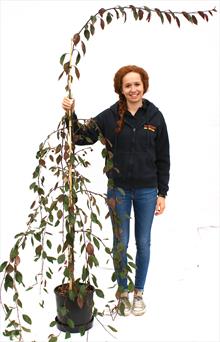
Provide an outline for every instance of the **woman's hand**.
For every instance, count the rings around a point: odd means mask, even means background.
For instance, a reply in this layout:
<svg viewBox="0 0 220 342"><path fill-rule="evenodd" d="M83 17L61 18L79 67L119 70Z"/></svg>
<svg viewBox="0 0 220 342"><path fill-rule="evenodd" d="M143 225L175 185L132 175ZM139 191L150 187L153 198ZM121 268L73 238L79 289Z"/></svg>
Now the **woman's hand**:
<svg viewBox="0 0 220 342"><path fill-rule="evenodd" d="M158 196L156 204L155 215L157 216L163 213L165 209L165 198L163 197Z"/></svg>
<svg viewBox="0 0 220 342"><path fill-rule="evenodd" d="M62 102L62 107L66 112L70 110L71 110L72 113L75 109L75 100L73 99L69 99L68 97L64 97L63 101Z"/></svg>

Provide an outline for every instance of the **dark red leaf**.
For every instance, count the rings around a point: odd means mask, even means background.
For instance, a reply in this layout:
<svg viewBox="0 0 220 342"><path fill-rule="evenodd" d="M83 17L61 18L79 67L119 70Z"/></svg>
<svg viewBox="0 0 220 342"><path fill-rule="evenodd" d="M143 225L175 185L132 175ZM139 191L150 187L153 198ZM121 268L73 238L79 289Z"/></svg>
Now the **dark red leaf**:
<svg viewBox="0 0 220 342"><path fill-rule="evenodd" d="M34 209L32 208L34 207L36 202L34 201L31 206L30 209Z"/></svg>
<svg viewBox="0 0 220 342"><path fill-rule="evenodd" d="M77 45L78 44L80 40L80 36L79 33L76 33L75 35L74 33L73 40L74 45Z"/></svg>
<svg viewBox="0 0 220 342"><path fill-rule="evenodd" d="M120 16L117 10L116 9L115 7L114 9L116 13L116 17L118 20Z"/></svg>
<svg viewBox="0 0 220 342"><path fill-rule="evenodd" d="M62 145L60 144L56 146L55 151L56 154L60 152L62 148Z"/></svg>
<svg viewBox="0 0 220 342"><path fill-rule="evenodd" d="M110 217L110 213L109 212L105 215L105 219L108 219Z"/></svg>
<svg viewBox="0 0 220 342"><path fill-rule="evenodd" d="M142 20L144 14L143 10L139 9L138 12L139 21L140 20Z"/></svg>
<svg viewBox="0 0 220 342"><path fill-rule="evenodd" d="M74 213L75 209L74 211L74 206L70 206L69 209L69 210L70 213Z"/></svg>
<svg viewBox="0 0 220 342"><path fill-rule="evenodd" d="M136 9L134 5L129 5L130 8L134 11L136 11Z"/></svg>
<svg viewBox="0 0 220 342"><path fill-rule="evenodd" d="M204 14L206 22L207 20L207 23L209 19L207 14Z"/></svg>
<svg viewBox="0 0 220 342"><path fill-rule="evenodd" d="M14 271L14 269L12 265L10 264L8 264L6 268L6 273L10 273Z"/></svg>
<svg viewBox="0 0 220 342"><path fill-rule="evenodd" d="M127 13L125 11L123 15L124 15L124 24L126 22L127 18Z"/></svg>
<svg viewBox="0 0 220 342"><path fill-rule="evenodd" d="M65 151L68 151L70 148L68 143L66 141L65 143L65 147L64 145Z"/></svg>
<svg viewBox="0 0 220 342"><path fill-rule="evenodd" d="M151 12L149 12L147 18L145 19L149 22L150 22L151 16Z"/></svg>
<svg viewBox="0 0 220 342"><path fill-rule="evenodd" d="M56 163L59 164L61 162L62 158L61 154L60 156L59 154L58 157L56 159Z"/></svg>
<svg viewBox="0 0 220 342"><path fill-rule="evenodd" d="M64 160L67 160L69 157L69 153L65 151L64 154Z"/></svg>
<svg viewBox="0 0 220 342"><path fill-rule="evenodd" d="M40 255L43 248L42 245L38 245L38 247L36 247L35 251L37 255Z"/></svg>
<svg viewBox="0 0 220 342"><path fill-rule="evenodd" d="M60 80L61 79L64 73L64 71L59 75L58 80Z"/></svg>
<svg viewBox="0 0 220 342"><path fill-rule="evenodd" d="M100 25L103 30L105 26L105 23L103 19L100 19Z"/></svg>
<svg viewBox="0 0 220 342"><path fill-rule="evenodd" d="M156 13L160 16L161 13L160 9L156 8L155 9Z"/></svg>
<svg viewBox="0 0 220 342"><path fill-rule="evenodd" d="M91 242L89 242L86 247L86 251L88 254L89 255L94 255L94 247Z"/></svg>
<svg viewBox="0 0 220 342"><path fill-rule="evenodd" d="M116 204L116 200L113 198L109 198L107 201L108 206L112 209L115 209Z"/></svg>
<svg viewBox="0 0 220 342"><path fill-rule="evenodd" d="M174 18L176 19L176 22L179 28L180 28L180 21L178 17Z"/></svg>
<svg viewBox="0 0 220 342"><path fill-rule="evenodd" d="M202 11L198 11L198 14L204 19L205 19L205 15Z"/></svg>
<svg viewBox="0 0 220 342"><path fill-rule="evenodd" d="M79 70L75 65L75 73L77 78L79 79L80 78L80 74Z"/></svg>
<svg viewBox="0 0 220 342"><path fill-rule="evenodd" d="M64 70L67 75L70 71L70 62L66 62L63 67L64 67Z"/></svg>
<svg viewBox="0 0 220 342"><path fill-rule="evenodd" d="M197 19L193 14L192 16L192 20L193 24L197 25L198 23Z"/></svg>
<svg viewBox="0 0 220 342"><path fill-rule="evenodd" d="M185 18L189 21L191 22L192 20L191 15L190 15L186 12L183 11L182 13Z"/></svg>
<svg viewBox="0 0 220 342"><path fill-rule="evenodd" d="M77 296L77 303L81 310L83 308L84 302L83 298L81 296Z"/></svg>
<svg viewBox="0 0 220 342"><path fill-rule="evenodd" d="M101 17L103 17L103 13L104 14L106 10L103 8L102 8L97 12L99 13Z"/></svg>
<svg viewBox="0 0 220 342"><path fill-rule="evenodd" d="M170 10L169 11L170 13L175 20L176 20L176 17L174 13Z"/></svg>
<svg viewBox="0 0 220 342"><path fill-rule="evenodd" d="M81 40L81 45L84 56L86 52L86 47L84 42L82 41Z"/></svg>
<svg viewBox="0 0 220 342"><path fill-rule="evenodd" d="M39 163L40 165L44 167L45 167L46 163L45 164L45 160L41 159L40 158Z"/></svg>
<svg viewBox="0 0 220 342"><path fill-rule="evenodd" d="M172 19L172 18L170 14L166 12L164 12L167 19L170 24Z"/></svg>
<svg viewBox="0 0 220 342"><path fill-rule="evenodd" d="M19 256L17 255L15 258L14 264L16 267L20 264L20 260L21 261Z"/></svg>
<svg viewBox="0 0 220 342"><path fill-rule="evenodd" d="M155 10L157 14L160 18L163 25L164 19L162 13L158 8L155 8Z"/></svg>

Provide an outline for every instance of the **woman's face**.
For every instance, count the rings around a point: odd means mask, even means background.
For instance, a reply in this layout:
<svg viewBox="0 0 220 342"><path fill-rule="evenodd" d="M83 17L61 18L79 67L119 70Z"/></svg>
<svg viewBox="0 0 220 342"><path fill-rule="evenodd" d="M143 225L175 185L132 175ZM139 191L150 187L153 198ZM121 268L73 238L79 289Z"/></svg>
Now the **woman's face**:
<svg viewBox="0 0 220 342"><path fill-rule="evenodd" d="M122 82L122 93L125 97L127 101L128 104L141 104L142 102L142 98L144 93L144 89L143 82L142 82L140 74L135 72L129 72L123 77Z"/></svg>

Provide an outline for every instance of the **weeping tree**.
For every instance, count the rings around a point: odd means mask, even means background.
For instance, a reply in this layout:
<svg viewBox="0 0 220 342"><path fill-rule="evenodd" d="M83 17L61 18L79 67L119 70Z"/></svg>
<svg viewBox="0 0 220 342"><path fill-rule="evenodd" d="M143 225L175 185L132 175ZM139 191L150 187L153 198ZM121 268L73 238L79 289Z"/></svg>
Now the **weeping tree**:
<svg viewBox="0 0 220 342"><path fill-rule="evenodd" d="M24 334L30 333L33 317L23 309L23 298L28 291L39 285L47 294L48 290L48 281L54 277L54 267L58 266L63 275L62 285L66 286L68 296L71 300L75 300L80 308L84 306L86 293L90 285L98 297L104 298L104 290L99 288L94 268L99 266L99 262L96 256L96 250L103 248L108 260L113 258L112 250L95 230L94 226L101 230L102 226L97 198L101 198L113 212L116 203L112 200L107 203L106 195L89 191L90 180L83 175L90 164L87 155L91 148L87 146L76 151L75 146L76 131L73 136L72 123L72 114L70 110L61 120L57 127L40 145L36 155L37 165L33 173L33 180L29 189L34 192L35 199L31 204L26 229L15 236L15 242L9 252L9 258L1 263L0 269L2 273L1 290L1 304L5 315L6 327L3 334L11 340L25 341ZM161 24L173 24L180 28L182 20L197 27L200 20L207 22L217 12L216 8L191 12L154 9L144 6L130 5L99 9L97 13L91 15L79 31L72 36L70 52L61 54L60 61L63 69L59 79L66 75L67 82L65 89L71 99L71 89L74 78L80 79L79 62L86 53L86 43L95 35L97 26L104 31L106 27L118 20L125 24L129 17L134 19L134 22L142 21L144 25L148 24L153 17L157 17ZM30 251L30 245L33 252L33 261L40 264L40 269L36 275L34 285L26 285L25 280L25 270L22 270L22 263L25 259L25 251ZM102 155L105 159L105 166L102 172L107 172L114 167L112 160L113 156L109 142L99 133L99 140L103 144ZM76 279L75 271L77 264L76 253L77 247L85 258L85 262L80 269L80 276ZM135 266L130 255L126 273L130 281L128 289L133 290L133 283L129 274ZM65 338L70 338L75 322L69 318L66 325L71 329L65 333ZM48 342L56 342L61 332L48 334ZM103 314L94 305L92 314L98 320ZM85 196L85 205L81 206L77 198ZM111 325L106 327L101 323L109 331L117 331ZM116 282L116 272L114 271L111 278ZM86 329L82 326L79 332L83 335ZM52 327L58 322L53 321L48 324ZM86 125L95 125L92 119ZM107 210L106 219L111 214ZM58 243L53 239L59 237ZM43 300L40 304L44 309ZM92 143L88 137L88 144ZM117 255L120 259L120 250ZM75 236L79 236L77 242ZM61 310L66 311L65 306Z"/></svg>

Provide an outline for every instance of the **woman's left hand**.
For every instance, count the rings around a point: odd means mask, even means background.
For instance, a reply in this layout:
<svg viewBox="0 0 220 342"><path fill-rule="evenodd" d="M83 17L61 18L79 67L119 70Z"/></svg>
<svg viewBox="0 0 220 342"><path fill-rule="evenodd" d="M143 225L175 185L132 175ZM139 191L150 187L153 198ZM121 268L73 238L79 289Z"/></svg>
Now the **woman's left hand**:
<svg viewBox="0 0 220 342"><path fill-rule="evenodd" d="M163 213L165 209L165 198L163 197L158 196L156 204L155 215L157 216Z"/></svg>

